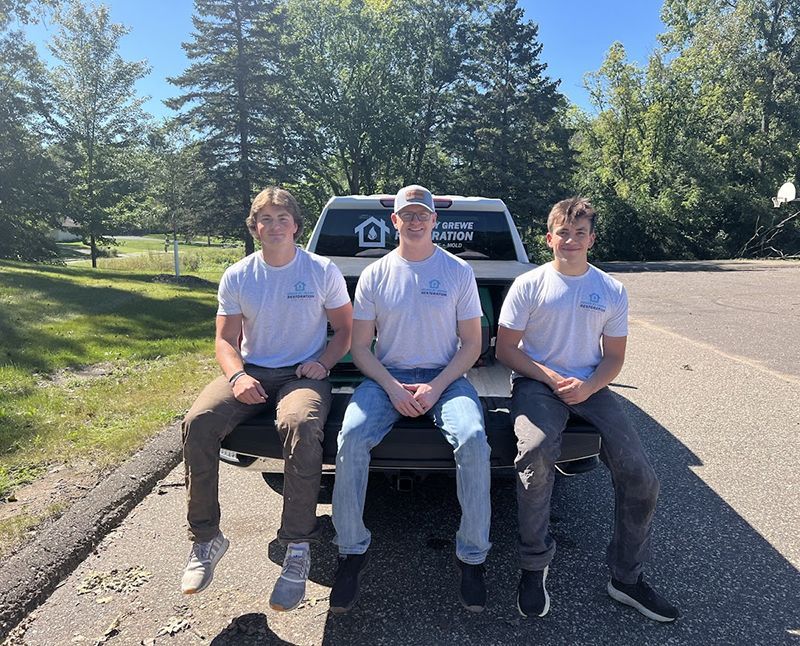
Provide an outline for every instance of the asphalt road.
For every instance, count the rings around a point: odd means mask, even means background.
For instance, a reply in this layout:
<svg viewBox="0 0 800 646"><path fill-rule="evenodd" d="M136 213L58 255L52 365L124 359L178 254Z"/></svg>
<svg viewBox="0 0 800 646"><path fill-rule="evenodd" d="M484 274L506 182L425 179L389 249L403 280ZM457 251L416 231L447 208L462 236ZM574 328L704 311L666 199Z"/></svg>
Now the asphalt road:
<svg viewBox="0 0 800 646"><path fill-rule="evenodd" d="M769 644L800 643L800 477L798 473L800 378L800 264L736 263L654 267L614 266L613 270L629 287L632 320L628 359L615 387L638 426L662 484L649 580L680 607L683 615L674 625L658 625L607 598L604 556L612 512L610 479L602 467L582 476L558 480L554 498L552 524L559 547L547 582L553 600L550 614L542 620L521 620L513 604L516 582L514 489L509 481L493 481L493 548L486 566L491 599L485 612L477 616L462 610L456 598L452 543L459 518L453 480L432 477L409 493L396 493L380 476L371 481L365 517L373 533L372 560L357 607L347 616L335 617L326 612L335 559L329 491L323 490L318 510L326 530L325 541L316 548L306 602L291 614L270 611L266 600L279 571L283 552L274 540L282 499L255 474L222 466L221 496L224 530L233 543L208 591L186 598L177 590L187 552L181 466L165 479L26 622L14 642L29 644L382 644Z"/></svg>

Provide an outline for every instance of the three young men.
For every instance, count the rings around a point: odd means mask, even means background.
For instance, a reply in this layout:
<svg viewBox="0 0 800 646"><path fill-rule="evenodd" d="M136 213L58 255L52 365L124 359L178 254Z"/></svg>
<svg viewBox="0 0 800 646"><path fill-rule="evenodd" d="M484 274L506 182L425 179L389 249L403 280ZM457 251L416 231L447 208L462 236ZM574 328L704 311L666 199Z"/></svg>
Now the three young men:
<svg viewBox="0 0 800 646"><path fill-rule="evenodd" d="M229 545L219 529L217 452L222 438L240 422L275 400L278 426L285 443L284 508L279 538L288 544L284 566L269 602L274 609L289 610L301 602L310 565L309 542L316 537L315 509L320 476L322 431L330 403L329 369L348 351L352 327L352 358L366 378L353 393L339 436L332 512L339 560L329 604L334 613L346 613L356 603L372 537L362 521L371 451L401 416L430 416L454 448L458 498L463 512L455 544L461 604L479 613L487 601L482 567L490 546L489 451L478 394L464 376L480 352L480 302L471 266L432 244L436 215L432 193L414 184L399 190L391 218L399 237L399 247L368 267L359 279L352 311L340 272L329 261L294 247L303 223L295 201L285 190L267 188L254 202L247 222L263 249L229 268L220 283L216 355L224 374L205 389L183 422L192 551L182 584L185 592L199 592L210 583L215 565ZM556 546L549 532L550 498L562 434L571 410L597 426L603 441L601 458L612 471L616 498L614 533L606 558L611 572L608 594L658 622L674 621L679 612L642 581L642 567L647 558L659 483L628 420L607 387L623 366L627 333L627 297L622 284L588 263L587 252L594 242L594 212L587 200L572 198L555 204L548 219L547 243L553 251L553 261L519 277L511 288L498 321L497 358L513 369L512 412L519 453L516 458L521 575L517 593L518 610L525 616L545 616L551 604L545 583ZM335 332L325 346L326 318ZM298 283L309 298L295 299Z"/></svg>

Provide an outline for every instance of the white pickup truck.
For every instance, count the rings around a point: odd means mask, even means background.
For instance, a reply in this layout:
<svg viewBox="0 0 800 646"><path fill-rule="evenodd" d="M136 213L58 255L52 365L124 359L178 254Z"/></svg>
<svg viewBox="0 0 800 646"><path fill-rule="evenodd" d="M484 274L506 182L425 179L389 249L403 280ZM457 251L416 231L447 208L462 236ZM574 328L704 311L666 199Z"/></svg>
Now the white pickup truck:
<svg viewBox="0 0 800 646"><path fill-rule="evenodd" d="M433 237L436 244L469 262L476 276L482 308L483 349L479 360L467 375L477 390L483 404L487 435L491 450L491 465L494 470L512 468L516 452L516 441L509 412L510 394L510 371L495 360L494 347L498 314L507 291L516 277L532 268L511 215L502 200L476 197L436 196L434 200L437 216ZM326 204L309 240L307 250L329 257L342 271L352 297L358 278L365 267L397 246L396 232L390 221L395 196L334 196ZM371 470L400 474L421 473L455 469L452 448L427 418L400 418L392 430L372 452ZM268 411L238 426L223 442L220 458L225 463L269 473L282 473L282 446L274 426L274 411ZM350 394L363 377L347 355L331 372L334 389L333 403L326 426L323 447L323 471L334 471L337 437ZM557 467L562 473L571 474L587 471L596 465L600 449L600 439L593 427L578 419L571 419L563 438L561 455Z"/></svg>

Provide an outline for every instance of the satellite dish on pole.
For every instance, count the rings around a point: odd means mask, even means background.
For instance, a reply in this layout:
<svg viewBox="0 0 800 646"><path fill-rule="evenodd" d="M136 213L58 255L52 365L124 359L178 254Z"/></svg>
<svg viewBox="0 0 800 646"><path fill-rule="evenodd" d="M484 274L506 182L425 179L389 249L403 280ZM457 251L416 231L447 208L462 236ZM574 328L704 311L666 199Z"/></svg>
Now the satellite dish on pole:
<svg viewBox="0 0 800 646"><path fill-rule="evenodd" d="M796 196L796 190L794 184L790 182L785 182L781 187L778 192L778 198L788 202L795 200Z"/></svg>
<svg viewBox="0 0 800 646"><path fill-rule="evenodd" d="M796 190L794 184L790 182L787 182L782 185L778 191L777 197L772 198L773 204L777 209L782 203L793 202L796 198Z"/></svg>

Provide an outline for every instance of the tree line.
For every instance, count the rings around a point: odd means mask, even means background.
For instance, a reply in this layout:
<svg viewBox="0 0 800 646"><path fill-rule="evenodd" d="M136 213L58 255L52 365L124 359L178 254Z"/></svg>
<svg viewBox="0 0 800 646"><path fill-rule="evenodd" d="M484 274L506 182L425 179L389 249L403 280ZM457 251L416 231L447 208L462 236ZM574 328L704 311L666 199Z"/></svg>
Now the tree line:
<svg viewBox="0 0 800 646"><path fill-rule="evenodd" d="M588 113L569 103L542 62L538 28L512 0L195 0L192 33L183 45L189 64L172 82L174 118L158 122L144 112L134 84L150 71L146 61L124 61L118 49L126 28L111 21L108 8L74 0L0 0L0 228L0 257L39 260L53 259L56 249L44 233L70 216L91 248L93 261L117 231L166 229L180 235L210 235L241 239L254 248L242 222L254 194L267 184L281 184L297 194L312 220L331 194L393 193L401 185L419 181L439 193L501 197L508 205L534 258L544 258L541 236L550 204L576 192L592 198L602 218L595 258L649 260L793 255L800 251L800 225L785 212L772 209L769 198L783 181L800 177L800 44L797 40L800 0L665 0L661 11L665 29L644 66L628 61L623 43L614 43L599 69L585 76L593 107ZM50 45L53 63L42 63L20 26L49 15L58 27Z"/></svg>

